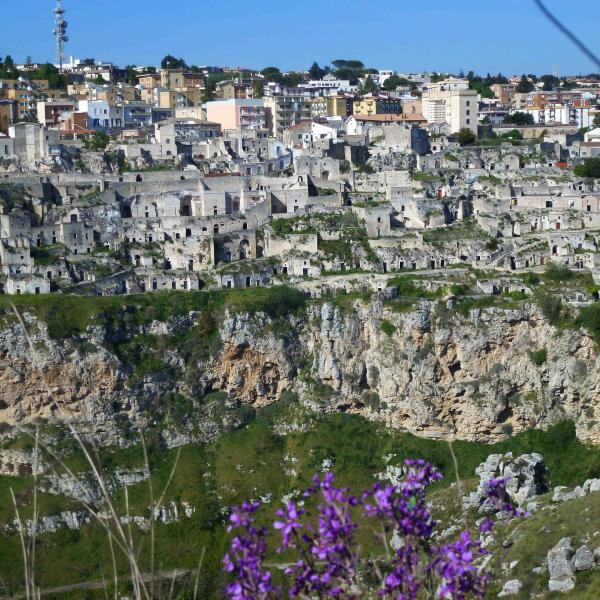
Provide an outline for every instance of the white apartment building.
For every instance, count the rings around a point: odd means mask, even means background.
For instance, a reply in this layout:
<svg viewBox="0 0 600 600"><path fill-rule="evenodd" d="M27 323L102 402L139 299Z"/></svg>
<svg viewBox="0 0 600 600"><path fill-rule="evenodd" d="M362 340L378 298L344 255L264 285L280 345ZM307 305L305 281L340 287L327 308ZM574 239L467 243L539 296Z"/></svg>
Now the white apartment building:
<svg viewBox="0 0 600 600"><path fill-rule="evenodd" d="M310 97L299 95L280 95L264 98L264 107L269 111L268 117L272 135L281 139L285 130L303 121L307 121L313 119L313 102Z"/></svg>
<svg viewBox="0 0 600 600"><path fill-rule="evenodd" d="M468 80L464 79L451 78L440 82L429 84L423 94L422 99L423 115L428 122L438 124L447 123L454 134L462 129L470 129L473 133L477 134L478 93L474 90L470 90Z"/></svg>
<svg viewBox="0 0 600 600"><path fill-rule="evenodd" d="M396 73L392 70L379 70L378 74L372 76L375 81L379 86L383 86L386 80L393 76Z"/></svg>
<svg viewBox="0 0 600 600"><path fill-rule="evenodd" d="M123 127L124 119L123 107L118 105L114 106L110 105L108 101L104 100L79 100L79 112L83 112L87 113L87 125L89 129L106 129L119 128Z"/></svg>
<svg viewBox="0 0 600 600"><path fill-rule="evenodd" d="M579 128L584 128L592 126L595 108L593 107L577 107L567 104L551 104L543 108L526 108L525 112L532 115L536 124L541 125L564 125L573 126Z"/></svg>
<svg viewBox="0 0 600 600"><path fill-rule="evenodd" d="M339 91L350 91L352 87L349 80L328 79L324 78L323 80L311 80L302 84L302 87L312 89L332 90L336 92Z"/></svg>

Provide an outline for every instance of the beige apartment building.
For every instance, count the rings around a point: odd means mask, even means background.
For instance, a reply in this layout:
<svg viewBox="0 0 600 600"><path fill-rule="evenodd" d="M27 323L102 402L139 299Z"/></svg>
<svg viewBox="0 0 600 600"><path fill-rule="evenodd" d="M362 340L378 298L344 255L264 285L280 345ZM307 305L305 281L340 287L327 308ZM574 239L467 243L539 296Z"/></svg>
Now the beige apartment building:
<svg viewBox="0 0 600 600"><path fill-rule="evenodd" d="M159 103L159 108L170 108L175 109L179 108L199 106L202 102L202 90L197 88L178 91L171 91L161 90L158 97Z"/></svg>
<svg viewBox="0 0 600 600"><path fill-rule="evenodd" d="M462 129L468 129L477 134L478 95L476 90L469 89L469 82L465 79L451 78L428 86L422 97L422 105L423 115L428 122L438 124L447 123L452 133L456 133Z"/></svg>
<svg viewBox="0 0 600 600"><path fill-rule="evenodd" d="M195 88L204 87L205 77L199 73L190 73L183 70L175 69L176 70L166 69L162 69L160 75L160 83L161 87L171 90L181 90L191 88Z"/></svg>

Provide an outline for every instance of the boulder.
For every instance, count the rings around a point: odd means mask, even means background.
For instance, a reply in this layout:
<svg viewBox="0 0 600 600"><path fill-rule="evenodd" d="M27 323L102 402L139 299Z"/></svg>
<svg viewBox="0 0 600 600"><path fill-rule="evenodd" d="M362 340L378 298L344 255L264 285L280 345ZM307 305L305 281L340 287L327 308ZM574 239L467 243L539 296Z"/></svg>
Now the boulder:
<svg viewBox="0 0 600 600"><path fill-rule="evenodd" d="M573 568L571 562L574 553L570 537L560 539L560 541L547 553L547 560L549 576L548 590L553 591L567 592L572 590L575 585L575 580Z"/></svg>
<svg viewBox="0 0 600 600"><path fill-rule="evenodd" d="M572 566L575 571L582 571L590 569L594 566L594 554L588 546L584 544L576 551L572 559Z"/></svg>
<svg viewBox="0 0 600 600"><path fill-rule="evenodd" d="M574 500L581 497L585 496L585 493L582 487L578 486L572 491L568 491L568 488L565 486L558 486L554 488L552 500L555 502L562 502Z"/></svg>
<svg viewBox="0 0 600 600"><path fill-rule="evenodd" d="M589 479L584 482L583 486L583 490L586 494L591 493L600 492L600 479Z"/></svg>
<svg viewBox="0 0 600 600"><path fill-rule="evenodd" d="M513 579L506 582L503 587L501 591L499 592L498 597L504 597L513 595L518 593L522 587L522 583L517 579Z"/></svg>
<svg viewBox="0 0 600 600"><path fill-rule="evenodd" d="M465 500L466 505L472 507L480 506L486 498L486 490L488 481L494 478L504 478L508 480L506 486L507 493L511 501L520 505L535 497L544 493L548 490L546 477L547 471L544 461L543 456L537 453L525 454L515 458L510 452L504 455L498 454L492 454L476 468L475 473L479 476L480 480L477 491L469 495Z"/></svg>

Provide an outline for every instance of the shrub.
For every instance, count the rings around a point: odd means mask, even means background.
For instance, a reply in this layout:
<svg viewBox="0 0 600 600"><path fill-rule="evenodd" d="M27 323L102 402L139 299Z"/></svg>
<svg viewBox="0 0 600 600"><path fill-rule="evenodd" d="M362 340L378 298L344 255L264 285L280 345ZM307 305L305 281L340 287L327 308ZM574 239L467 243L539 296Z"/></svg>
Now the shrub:
<svg viewBox="0 0 600 600"><path fill-rule="evenodd" d="M577 326L586 328L595 341L597 345L600 346L600 304L593 304L582 309L576 321Z"/></svg>
<svg viewBox="0 0 600 600"><path fill-rule="evenodd" d="M582 164L575 166L574 170L575 176L581 177L600 178L600 158L587 158Z"/></svg>
<svg viewBox="0 0 600 600"><path fill-rule="evenodd" d="M501 426L501 430L503 434L507 436L511 436L513 433L513 427L510 423L506 423Z"/></svg>
<svg viewBox="0 0 600 600"><path fill-rule="evenodd" d="M391 337L395 332L396 328L393 323L387 320L383 320L380 325L380 328L382 332Z"/></svg>
<svg viewBox="0 0 600 600"><path fill-rule="evenodd" d="M539 276L538 276L534 273L528 272L523 275L523 282L529 285L535 285L539 284L540 280Z"/></svg>
<svg viewBox="0 0 600 600"><path fill-rule="evenodd" d="M477 141L477 137L471 130L467 128L462 128L456 135L457 140L461 146L472 145Z"/></svg>
<svg viewBox="0 0 600 600"><path fill-rule="evenodd" d="M462 284L454 284L449 287L451 294L455 296L465 296L469 291L469 285L465 283L460 283Z"/></svg>
<svg viewBox="0 0 600 600"><path fill-rule="evenodd" d="M395 277L389 281L389 285L397 288L398 294L401 297L422 297L426 291L414 284L416 283L413 280L407 277Z"/></svg>
<svg viewBox="0 0 600 600"><path fill-rule="evenodd" d="M547 358L547 352L546 348L542 348L538 350L531 353L531 358L534 363L538 366L542 366L546 362Z"/></svg>
<svg viewBox="0 0 600 600"><path fill-rule="evenodd" d="M486 249L489 251L494 251L498 249L499 243L497 238L491 238L486 244Z"/></svg>
<svg viewBox="0 0 600 600"><path fill-rule="evenodd" d="M551 324L556 326L560 323L562 311L562 302L561 298L548 294L539 294L537 298L538 303L543 315Z"/></svg>
<svg viewBox="0 0 600 600"><path fill-rule="evenodd" d="M567 267L562 265L558 265L554 263L549 263L546 268L544 273L544 277L547 281L555 283L560 283L571 279L574 277L574 273Z"/></svg>

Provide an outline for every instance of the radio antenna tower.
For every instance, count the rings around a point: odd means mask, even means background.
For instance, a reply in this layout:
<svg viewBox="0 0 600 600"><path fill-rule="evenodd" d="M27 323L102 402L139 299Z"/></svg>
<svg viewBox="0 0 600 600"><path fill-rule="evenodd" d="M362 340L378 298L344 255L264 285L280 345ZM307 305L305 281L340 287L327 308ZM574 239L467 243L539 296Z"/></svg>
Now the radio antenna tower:
<svg viewBox="0 0 600 600"><path fill-rule="evenodd" d="M558 76L558 70L557 65L553 65L552 68L552 74L556 79Z"/></svg>
<svg viewBox="0 0 600 600"><path fill-rule="evenodd" d="M56 0L56 6L54 10L55 18L55 29L52 31L56 39L57 51L57 60L59 71L63 73L65 43L68 41L68 36L66 35L68 24L64 19L64 15L66 11L61 5L61 0Z"/></svg>

